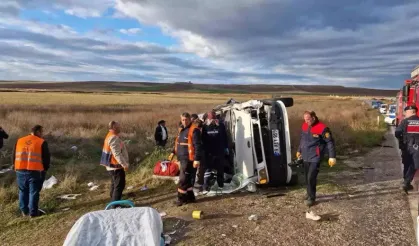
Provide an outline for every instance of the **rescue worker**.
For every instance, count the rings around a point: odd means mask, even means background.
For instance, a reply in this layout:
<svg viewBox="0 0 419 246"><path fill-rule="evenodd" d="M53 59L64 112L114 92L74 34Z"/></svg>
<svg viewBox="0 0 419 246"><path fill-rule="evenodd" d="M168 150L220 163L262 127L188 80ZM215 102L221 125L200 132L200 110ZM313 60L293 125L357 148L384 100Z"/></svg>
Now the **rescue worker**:
<svg viewBox="0 0 419 246"><path fill-rule="evenodd" d="M121 132L121 127L119 123L115 121L111 121L108 125L109 132L105 138L101 158L100 165L105 166L111 178L110 197L112 201L117 201L122 199L122 194L126 184L126 176L125 172L129 167L129 158L127 148L122 140L119 135Z"/></svg>
<svg viewBox="0 0 419 246"><path fill-rule="evenodd" d="M25 216L35 217L40 216L38 207L40 192L42 189L46 173L50 166L50 154L47 142L43 138L43 126L37 125L31 129L31 134L27 136L18 139L13 152L12 162L17 175L17 182L19 190L19 205L22 215Z"/></svg>
<svg viewBox="0 0 419 246"><path fill-rule="evenodd" d="M217 173L217 182L219 191L222 191L224 184L224 171L225 155L228 154L228 139L226 130L225 125L216 118L215 112L209 112L202 131L202 137L203 147L205 154L205 169L203 191L204 194L208 193L209 189L209 182L211 178L212 174L212 170L216 169Z"/></svg>
<svg viewBox="0 0 419 246"><path fill-rule="evenodd" d="M305 111L303 115L304 121L302 128L299 147L296 156L299 159L303 158L304 164L304 170L307 187L307 193L305 199L306 205L310 206L314 205L316 198L316 193L317 177L319 170L321 161L324 155L326 145L327 146L329 159L328 163L331 168L336 164L336 160L334 140L330 130L325 124L319 121L314 111Z"/></svg>
<svg viewBox="0 0 419 246"><path fill-rule="evenodd" d="M414 187L411 184L416 171L419 167L419 118L416 114L418 109L415 105L411 105L404 108L405 114L405 119L402 120L398 126L395 131L395 136L399 141L401 143L403 158L404 169L403 174L403 184L402 188L406 193Z"/></svg>
<svg viewBox="0 0 419 246"><path fill-rule="evenodd" d="M205 159L206 158L202 158L199 166L197 169L196 178L196 183L195 188L199 189L198 190L198 192L202 192L203 190L204 178L204 174L205 170L204 169L205 163ZM203 124L202 120L200 120L197 114L191 114L191 118L192 124L198 128L200 130L201 134L201 141L202 139L202 130ZM203 147L201 153L203 157L205 156L204 150Z"/></svg>
<svg viewBox="0 0 419 246"><path fill-rule="evenodd" d="M179 129L178 135L176 139L174 148L168 159L172 160L175 153L181 165L180 170L178 190L178 198L176 204L179 206L196 201L193 189L196 172L196 169L199 167L202 155L201 150L202 152L201 135L200 130L192 123L190 114L185 112L181 116L182 125Z"/></svg>

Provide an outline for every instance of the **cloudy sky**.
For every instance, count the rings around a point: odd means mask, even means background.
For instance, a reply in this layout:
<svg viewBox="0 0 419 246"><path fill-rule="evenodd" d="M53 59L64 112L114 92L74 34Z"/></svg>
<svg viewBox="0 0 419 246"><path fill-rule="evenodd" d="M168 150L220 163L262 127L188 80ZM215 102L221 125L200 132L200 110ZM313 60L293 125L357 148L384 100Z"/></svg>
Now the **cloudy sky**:
<svg viewBox="0 0 419 246"><path fill-rule="evenodd" d="M410 72L419 62L419 0L349 0L343 1L319 0L114 0L0 0L0 80L20 79L56 81L93 80L143 81L190 81L198 83L214 83L313 84L356 86L375 88L399 88L405 79L409 78Z"/></svg>

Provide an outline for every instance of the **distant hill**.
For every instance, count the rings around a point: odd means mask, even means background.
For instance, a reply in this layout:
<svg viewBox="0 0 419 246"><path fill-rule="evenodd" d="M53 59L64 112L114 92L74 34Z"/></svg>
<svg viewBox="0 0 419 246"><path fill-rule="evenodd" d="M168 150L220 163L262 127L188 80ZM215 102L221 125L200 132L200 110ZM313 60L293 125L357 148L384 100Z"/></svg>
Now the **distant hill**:
<svg viewBox="0 0 419 246"><path fill-rule="evenodd" d="M215 84L195 84L188 82L162 83L142 82L125 82L103 81L58 82L15 81L0 81L0 90L5 91L35 90L50 91L85 92L178 92L195 92L218 93L270 93L293 94L322 94L372 96L378 96L389 97L396 96L397 90L391 90L369 89L352 87L336 86L310 85L263 85L259 84L247 85Z"/></svg>

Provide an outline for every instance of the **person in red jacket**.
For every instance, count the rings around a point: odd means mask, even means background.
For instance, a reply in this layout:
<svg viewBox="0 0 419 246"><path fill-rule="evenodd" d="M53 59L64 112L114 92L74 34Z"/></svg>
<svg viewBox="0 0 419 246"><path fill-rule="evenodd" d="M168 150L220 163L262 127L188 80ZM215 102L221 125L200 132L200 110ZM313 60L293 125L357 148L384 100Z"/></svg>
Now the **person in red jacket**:
<svg viewBox="0 0 419 246"><path fill-rule="evenodd" d="M306 111L303 116L304 118L304 123L302 124L302 128L299 147L296 155L298 159L303 159L304 163L305 178L307 186L307 194L305 198L305 201L308 206L312 206L314 204L316 197L317 176L319 171L321 161L324 155L326 145L327 146L329 157L329 166L332 167L336 164L336 157L334 140L330 130L325 124L318 119L314 111Z"/></svg>

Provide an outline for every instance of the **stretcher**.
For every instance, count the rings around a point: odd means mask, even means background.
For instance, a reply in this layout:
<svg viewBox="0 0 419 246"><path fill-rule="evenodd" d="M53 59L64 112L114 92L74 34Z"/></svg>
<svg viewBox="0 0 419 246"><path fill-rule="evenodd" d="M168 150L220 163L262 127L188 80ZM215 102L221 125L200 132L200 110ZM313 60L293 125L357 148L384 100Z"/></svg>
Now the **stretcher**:
<svg viewBox="0 0 419 246"><path fill-rule="evenodd" d="M150 207L134 207L133 201L125 200L110 202L104 210L89 212L78 219L72 227L65 239L64 246L77 246L81 245L98 246L106 245L113 246L165 246L163 234L163 223L160 215L158 211ZM109 209L115 205L118 205L124 208Z"/></svg>

